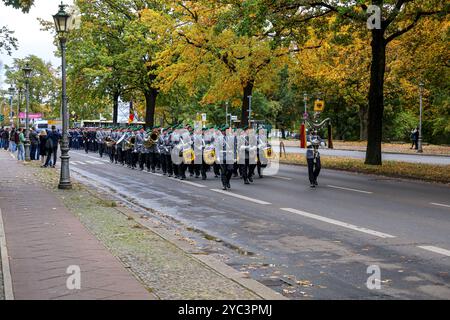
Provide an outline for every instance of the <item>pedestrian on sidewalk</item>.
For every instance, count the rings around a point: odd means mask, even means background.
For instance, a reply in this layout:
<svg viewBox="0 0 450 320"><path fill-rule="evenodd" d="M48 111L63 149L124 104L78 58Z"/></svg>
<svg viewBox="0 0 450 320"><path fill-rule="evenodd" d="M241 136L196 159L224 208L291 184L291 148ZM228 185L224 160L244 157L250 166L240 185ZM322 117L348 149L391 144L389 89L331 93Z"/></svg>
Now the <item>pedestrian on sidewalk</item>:
<svg viewBox="0 0 450 320"><path fill-rule="evenodd" d="M47 155L46 143L47 141L47 134L46 130L42 130L39 135L39 155L41 156L41 160L42 168L45 164L45 158Z"/></svg>
<svg viewBox="0 0 450 320"><path fill-rule="evenodd" d="M50 135L51 135L51 132L47 132L47 136L45 145L46 153L47 158L44 166L45 167L53 166L52 157L52 153L54 148L53 145L53 141Z"/></svg>
<svg viewBox="0 0 450 320"><path fill-rule="evenodd" d="M20 161L25 161L25 148L24 150L25 137L23 132L23 128L20 128L18 133L19 139L17 146L18 152L18 154L17 159Z"/></svg>
<svg viewBox="0 0 450 320"><path fill-rule="evenodd" d="M411 141L412 144L410 149L418 149L418 136L419 130L420 129L416 128L412 130L411 133L410 137Z"/></svg>
<svg viewBox="0 0 450 320"><path fill-rule="evenodd" d="M52 149L50 151L53 156L52 168L55 168L56 163L57 159L58 147L58 143L60 142L61 138L61 134L56 130L56 126L53 125L52 127L52 131L48 135L48 139L51 140ZM46 166L49 166L49 161L47 158Z"/></svg>
<svg viewBox="0 0 450 320"><path fill-rule="evenodd" d="M35 129L34 127L30 129L30 134L29 134L31 146L30 149L30 158L32 161L37 160L39 160L39 139L38 134Z"/></svg>
<svg viewBox="0 0 450 320"><path fill-rule="evenodd" d="M12 154L13 153L15 152L17 148L16 139L16 132L15 128L12 128L9 135L9 150Z"/></svg>
<svg viewBox="0 0 450 320"><path fill-rule="evenodd" d="M1 137L2 147L4 150L8 150L9 146L9 128L6 128L1 134L0 139Z"/></svg>

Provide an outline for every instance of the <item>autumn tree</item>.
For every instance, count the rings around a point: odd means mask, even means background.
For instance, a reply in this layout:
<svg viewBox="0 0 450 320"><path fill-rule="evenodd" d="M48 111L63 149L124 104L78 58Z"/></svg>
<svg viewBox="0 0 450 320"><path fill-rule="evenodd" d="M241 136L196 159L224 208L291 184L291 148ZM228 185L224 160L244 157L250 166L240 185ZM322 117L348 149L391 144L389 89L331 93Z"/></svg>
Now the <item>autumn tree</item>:
<svg viewBox="0 0 450 320"><path fill-rule="evenodd" d="M272 11L279 17L282 12L287 20L286 24L291 24L291 20L320 20L330 16L334 17L337 25L348 25L356 33L363 33L367 31L368 19L371 13L376 14L370 19L371 56L370 80L368 98L368 141L366 157L366 164L378 165L382 164L381 150L383 114L384 110L384 87L386 67L386 48L394 40L415 28L419 21L425 17L437 16L446 12L448 5L446 1L438 0L423 1L411 0L405 0L387 1L383 0L361 1L343 1L329 0L325 1L305 0L293 1L277 1ZM259 5L274 5L271 1L261 0ZM370 7L370 13L368 14L369 4L376 7Z"/></svg>
<svg viewBox="0 0 450 320"><path fill-rule="evenodd" d="M159 56L164 67L160 73L161 86L163 90L169 88L176 82L181 83L189 87L203 86L206 81L209 85L209 89L203 97L203 103L219 103L230 100L235 103L234 98L238 93L241 97L241 125L247 125L249 117L249 96L252 96L256 85L276 78L277 71L284 66L290 49L274 41L268 36L266 21L255 20L259 8L251 4L251 1L238 2L234 1L173 1L175 19L173 19L172 36L173 45Z"/></svg>

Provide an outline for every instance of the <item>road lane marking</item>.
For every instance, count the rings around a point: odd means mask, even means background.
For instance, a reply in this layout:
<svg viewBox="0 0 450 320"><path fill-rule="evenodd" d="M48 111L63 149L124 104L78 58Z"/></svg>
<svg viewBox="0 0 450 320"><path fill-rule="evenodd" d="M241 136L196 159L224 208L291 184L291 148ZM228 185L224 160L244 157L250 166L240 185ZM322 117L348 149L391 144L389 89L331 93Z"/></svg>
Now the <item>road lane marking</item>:
<svg viewBox="0 0 450 320"><path fill-rule="evenodd" d="M5 300L14 300L12 281L10 268L9 261L9 257L7 248L6 237L1 208L0 211L0 247L2 271L3 279L3 287L5 296Z"/></svg>
<svg viewBox="0 0 450 320"><path fill-rule="evenodd" d="M432 205L443 207L450 208L450 205L443 204L437 203L429 203Z"/></svg>
<svg viewBox="0 0 450 320"><path fill-rule="evenodd" d="M154 175L155 176L162 177L163 175L164 174L150 172L150 174Z"/></svg>
<svg viewBox="0 0 450 320"><path fill-rule="evenodd" d="M270 205L271 203L248 197L244 196L234 193L227 191L216 189L212 189L210 190L219 193L237 198L248 201L263 205Z"/></svg>
<svg viewBox="0 0 450 320"><path fill-rule="evenodd" d="M86 165L86 163L81 161L71 161L75 164L84 165Z"/></svg>
<svg viewBox="0 0 450 320"><path fill-rule="evenodd" d="M172 177L168 179L173 180L174 180L179 182L193 186L201 188L206 188L207 186L192 182L184 180L180 180L176 178L175 178Z"/></svg>
<svg viewBox="0 0 450 320"><path fill-rule="evenodd" d="M270 177L278 179L290 181L294 179L286 177L280 176L267 176Z"/></svg>
<svg viewBox="0 0 450 320"><path fill-rule="evenodd" d="M95 160L97 161L91 161L87 160L89 161L85 161L90 164L96 165L100 164L103 165L103 163L99 161Z"/></svg>
<svg viewBox="0 0 450 320"><path fill-rule="evenodd" d="M382 238L396 238L396 237L388 234L361 227L340 221L333 219L328 218L314 214L294 209L288 208L281 208L281 210L293 213L309 218L317 220L331 224L339 226L356 231L357 231L372 235Z"/></svg>
<svg viewBox="0 0 450 320"><path fill-rule="evenodd" d="M332 185L326 185L331 188L343 190L356 192L360 193L369 194L373 194L373 192L372 192L361 190L349 188L336 186Z"/></svg>
<svg viewBox="0 0 450 320"><path fill-rule="evenodd" d="M450 250L448 250L433 246L418 246L418 248L419 248L436 253L450 257Z"/></svg>

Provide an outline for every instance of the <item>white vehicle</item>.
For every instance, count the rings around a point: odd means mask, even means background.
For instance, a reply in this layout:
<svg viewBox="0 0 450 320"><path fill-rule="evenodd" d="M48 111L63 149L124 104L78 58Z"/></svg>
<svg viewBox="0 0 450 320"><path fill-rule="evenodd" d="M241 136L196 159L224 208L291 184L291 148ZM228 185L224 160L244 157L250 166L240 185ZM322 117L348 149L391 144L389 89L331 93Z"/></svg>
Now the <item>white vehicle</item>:
<svg viewBox="0 0 450 320"><path fill-rule="evenodd" d="M33 125L38 133L43 130L49 130L50 128L47 120L36 120Z"/></svg>

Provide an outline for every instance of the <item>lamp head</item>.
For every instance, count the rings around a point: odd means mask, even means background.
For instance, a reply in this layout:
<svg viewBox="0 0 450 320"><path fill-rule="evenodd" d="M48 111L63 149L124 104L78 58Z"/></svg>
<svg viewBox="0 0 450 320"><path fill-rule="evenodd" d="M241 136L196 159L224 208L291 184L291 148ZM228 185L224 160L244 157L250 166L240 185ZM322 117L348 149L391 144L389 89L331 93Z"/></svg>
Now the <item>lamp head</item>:
<svg viewBox="0 0 450 320"><path fill-rule="evenodd" d="M23 72L26 79L30 79L32 74L32 68L30 67L28 61L25 66L22 69Z"/></svg>
<svg viewBox="0 0 450 320"><path fill-rule="evenodd" d="M67 33L69 28L69 24L70 14L68 14L65 10L66 4L65 6L62 2L59 6L59 12L54 15L53 16L54 21L56 30L58 34L60 37L64 37L66 33Z"/></svg>

